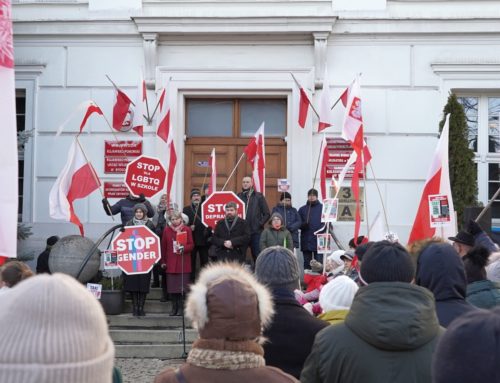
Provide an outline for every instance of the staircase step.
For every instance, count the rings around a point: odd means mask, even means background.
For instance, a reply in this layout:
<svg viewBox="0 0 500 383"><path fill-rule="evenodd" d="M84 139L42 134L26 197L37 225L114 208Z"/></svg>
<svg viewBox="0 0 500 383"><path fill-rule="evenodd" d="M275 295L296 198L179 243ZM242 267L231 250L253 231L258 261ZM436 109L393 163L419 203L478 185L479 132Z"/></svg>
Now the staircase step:
<svg viewBox="0 0 500 383"><path fill-rule="evenodd" d="M147 345L139 345L135 344L131 345L123 345L117 344L115 347L115 358L144 358L167 359L174 359L181 358L183 354L183 344ZM190 350L192 344L186 344L186 353Z"/></svg>
<svg viewBox="0 0 500 383"><path fill-rule="evenodd" d="M182 339L182 328L177 329L168 330L150 329L111 329L109 332L112 339L115 345L120 344L171 344L181 343ZM190 344L197 338L197 331L193 329L186 329L186 342Z"/></svg>
<svg viewBox="0 0 500 383"><path fill-rule="evenodd" d="M147 300L145 303L144 309L146 313L146 314L151 313L168 313L170 312L172 307L171 302L162 302L151 300ZM124 309L124 313L128 313L132 312L132 302L130 301L125 301Z"/></svg>
<svg viewBox="0 0 500 383"><path fill-rule="evenodd" d="M109 327L112 328L120 327L125 328L164 328L162 329L171 328L178 328L182 326L182 317L180 316L171 317L165 314L153 313L148 314L146 310L146 316L142 317L135 317L130 314L123 314L107 316L109 323ZM190 322L186 319L186 327L190 326Z"/></svg>

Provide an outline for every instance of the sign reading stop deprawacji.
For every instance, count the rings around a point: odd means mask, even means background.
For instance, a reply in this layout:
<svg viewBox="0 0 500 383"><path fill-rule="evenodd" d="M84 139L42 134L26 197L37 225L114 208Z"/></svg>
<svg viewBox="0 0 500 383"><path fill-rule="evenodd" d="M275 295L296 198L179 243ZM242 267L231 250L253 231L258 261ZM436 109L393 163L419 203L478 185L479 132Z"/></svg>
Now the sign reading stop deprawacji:
<svg viewBox="0 0 500 383"><path fill-rule="evenodd" d="M203 203L201 208L202 212L201 214L203 224L208 227L215 228L217 221L225 218L225 205L230 202L235 202L237 206L237 216L245 220L245 204L234 192L228 191L222 191L220 192L216 192L210 195Z"/></svg>
<svg viewBox="0 0 500 383"><path fill-rule="evenodd" d="M112 249L117 253L117 264L122 271L129 275L148 273L153 267L155 263L159 261L161 257L160 248L160 239L156 234L144 225L137 226L126 226L123 231L118 234L112 242Z"/></svg>
<svg viewBox="0 0 500 383"><path fill-rule="evenodd" d="M152 157L142 156L127 164L125 175L125 184L132 194L138 196L143 193L145 197L150 198L162 191L165 183L166 175L166 171L159 159Z"/></svg>

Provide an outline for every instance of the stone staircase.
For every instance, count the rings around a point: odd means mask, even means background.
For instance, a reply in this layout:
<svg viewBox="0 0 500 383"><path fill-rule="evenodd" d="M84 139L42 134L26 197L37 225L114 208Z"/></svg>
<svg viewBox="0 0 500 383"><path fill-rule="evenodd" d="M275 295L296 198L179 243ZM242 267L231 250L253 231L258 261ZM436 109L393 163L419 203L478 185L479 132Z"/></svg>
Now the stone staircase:
<svg viewBox="0 0 500 383"><path fill-rule="evenodd" d="M124 314L116 315L108 315L110 335L115 345L117 358L142 358L175 359L181 358L183 354L182 333L182 316L171 317L167 314L171 311L171 302L160 302L161 289L152 288L148 295L145 307L146 317L133 317L131 313L132 309L131 301L125 301ZM186 351L189 351L191 345L197 336L197 332L189 326L186 319Z"/></svg>

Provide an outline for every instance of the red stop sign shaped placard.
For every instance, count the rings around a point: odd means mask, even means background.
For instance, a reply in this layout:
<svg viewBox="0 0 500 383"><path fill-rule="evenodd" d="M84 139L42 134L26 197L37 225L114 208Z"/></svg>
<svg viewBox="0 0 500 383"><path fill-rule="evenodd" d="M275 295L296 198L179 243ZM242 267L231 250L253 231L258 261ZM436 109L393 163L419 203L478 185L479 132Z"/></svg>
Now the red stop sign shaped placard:
<svg viewBox="0 0 500 383"><path fill-rule="evenodd" d="M153 267L155 263L159 261L161 257L160 248L160 240L157 235L144 225L138 226L126 226L124 231L119 233L112 242L112 249L116 251L117 255L117 261L119 268L129 275L148 273Z"/></svg>
<svg viewBox="0 0 500 383"><path fill-rule="evenodd" d="M138 196L143 193L145 197L150 198L162 191L165 183L166 175L165 169L159 159L152 157L142 156L132 161L127 165L125 175L125 183L127 187L133 195Z"/></svg>
<svg viewBox="0 0 500 383"><path fill-rule="evenodd" d="M223 191L221 192L216 192L210 195L202 204L202 221L205 226L215 228L217 221L225 218L225 205L229 202L235 202L237 205L237 216L245 220L245 204L234 192L228 191Z"/></svg>

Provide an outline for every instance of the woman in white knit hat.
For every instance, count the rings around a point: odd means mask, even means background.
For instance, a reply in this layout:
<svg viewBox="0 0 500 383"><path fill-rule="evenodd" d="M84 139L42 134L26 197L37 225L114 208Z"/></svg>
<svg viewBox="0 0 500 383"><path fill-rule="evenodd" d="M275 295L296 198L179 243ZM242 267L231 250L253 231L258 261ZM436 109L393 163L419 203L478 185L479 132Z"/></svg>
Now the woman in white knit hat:
<svg viewBox="0 0 500 383"><path fill-rule="evenodd" d="M0 382L5 383L108 383L112 381L114 354L114 346L109 336L106 318L101 306L94 296L72 277L61 274L43 274L24 280L2 297L0 313L1 342L0 353Z"/></svg>
<svg viewBox="0 0 500 383"><path fill-rule="evenodd" d="M319 297L319 302L323 311L318 318L334 324L343 322L349 310L355 295L359 287L352 279L344 275L340 275L329 282L322 287Z"/></svg>

